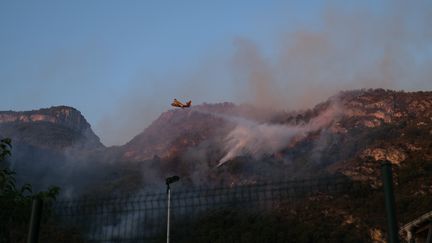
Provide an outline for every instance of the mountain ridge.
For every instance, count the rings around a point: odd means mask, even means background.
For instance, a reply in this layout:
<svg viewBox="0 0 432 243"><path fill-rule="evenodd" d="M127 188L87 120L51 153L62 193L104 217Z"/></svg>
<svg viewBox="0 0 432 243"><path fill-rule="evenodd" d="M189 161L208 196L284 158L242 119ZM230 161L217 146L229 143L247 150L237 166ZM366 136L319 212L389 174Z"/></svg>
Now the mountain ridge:
<svg viewBox="0 0 432 243"><path fill-rule="evenodd" d="M34 146L41 146L45 147L46 139L30 138L29 133L32 132L36 133L40 136L45 137L42 135L52 133L55 135L47 137L54 139L59 136L65 136L65 137L58 147L65 147L72 146L76 141L94 145L92 146L99 148L104 147L99 138L92 130L90 125L80 111L72 107L66 106L51 106L53 107L27 111L0 111L0 127L3 131L3 136L8 136L18 141L24 141ZM70 138L74 142L68 141L65 140ZM35 129L31 129L34 127L38 127Z"/></svg>
<svg viewBox="0 0 432 243"><path fill-rule="evenodd" d="M78 160L83 168L98 163L102 172L108 164L117 179L105 183L112 183L133 174L134 182L128 183L136 186L154 184L171 174L178 174L188 183L196 184L205 183L213 183L242 184L270 178L299 178L341 173L352 179L373 184L379 183L379 161L385 159L401 168L409 166L416 161L432 161L432 91L406 92L379 89L342 91L310 109L299 111L269 111L246 105L236 105L232 103L204 104L195 106L189 109L172 109L164 112L149 126L124 145L105 148L101 146L82 146L70 153L71 142L61 146L47 143L43 148L48 150L54 147L59 159L68 158L71 167ZM0 133L6 123L22 125L47 126L53 122L39 120L31 122L0 122ZM274 136L280 137L282 133L290 135L276 142L277 146L268 151L258 148L258 154L253 150L260 146L269 146L275 143ZM217 167L220 161L236 145L240 146L222 167ZM18 138L28 144L24 137L35 130L27 130L11 129L19 132L24 138ZM75 109L70 108L74 115L81 115L73 121L84 122L85 118ZM60 132L55 141L70 141L69 137ZM30 145L35 146L44 141L30 139ZM247 147L242 140L233 140L234 135L250 143ZM252 132L258 132L255 137L243 137ZM81 130L92 129L85 122ZM121 191L123 184L111 187ZM49 108L42 111L43 114L50 114ZM0 112L0 114L17 114L12 112ZM265 139L257 143L253 141L261 138ZM67 116L60 115L59 122ZM68 109L62 106L56 110ZM271 136L266 135L267 130L271 132ZM34 112L18 114L36 114ZM17 149L16 153L25 153ZM81 167L75 173L80 173ZM318 119L329 120L324 122ZM49 141L49 137L43 138Z"/></svg>

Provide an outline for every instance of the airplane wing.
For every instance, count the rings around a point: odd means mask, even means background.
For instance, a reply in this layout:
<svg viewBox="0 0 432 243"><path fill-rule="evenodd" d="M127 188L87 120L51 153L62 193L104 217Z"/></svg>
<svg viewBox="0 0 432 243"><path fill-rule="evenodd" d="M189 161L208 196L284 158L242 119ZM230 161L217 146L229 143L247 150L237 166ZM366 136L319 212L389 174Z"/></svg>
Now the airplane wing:
<svg viewBox="0 0 432 243"><path fill-rule="evenodd" d="M176 99L174 99L171 105L175 107L186 108L191 106L191 101L189 101L185 104L184 104Z"/></svg>
<svg viewBox="0 0 432 243"><path fill-rule="evenodd" d="M175 98L171 105L175 107L182 107L180 108L184 107L184 104L179 101L176 99Z"/></svg>

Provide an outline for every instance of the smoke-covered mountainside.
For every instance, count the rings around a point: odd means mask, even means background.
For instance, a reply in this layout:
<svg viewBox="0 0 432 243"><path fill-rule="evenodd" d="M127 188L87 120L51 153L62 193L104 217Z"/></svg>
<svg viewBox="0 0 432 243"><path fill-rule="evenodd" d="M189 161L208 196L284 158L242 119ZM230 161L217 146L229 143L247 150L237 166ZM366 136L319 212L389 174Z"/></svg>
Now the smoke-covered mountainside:
<svg viewBox="0 0 432 243"><path fill-rule="evenodd" d="M292 112L263 109L229 103L197 105L189 109L173 109L165 112L141 133L123 146L104 148L79 112L72 108L58 107L28 112L1 112L0 136L8 136L23 145L14 150L11 164L33 182L45 181L43 185L59 184L71 192L82 192L80 188L110 192L141 189L153 185L163 185L163 178L169 175L176 174L182 177L182 183L198 185L221 183L232 185L254 183L260 180L271 180L285 178L299 178L341 173L355 180L375 184L379 183L379 160L386 159L397 165L400 171L413 169L420 163L432 164L432 92L406 92L378 89L341 92L309 110ZM423 185L416 189L432 193L431 183L422 183L419 176L416 183ZM86 145L76 147L75 144ZM41 149L33 150L28 147Z"/></svg>
<svg viewBox="0 0 432 243"><path fill-rule="evenodd" d="M72 146L81 145L90 146L96 148L102 148L103 146L98 138L91 129L90 125L79 111L71 107L63 106L58 106L49 108L22 112L6 111L0 111L0 129L3 136L12 138L15 143L19 142L28 144L33 146L40 147L62 149Z"/></svg>
<svg viewBox="0 0 432 243"><path fill-rule="evenodd" d="M8 137L12 139L13 155L10 159L9 166L17 172L17 179L19 183L24 183L28 182L34 184L34 190L40 190L48 187L52 185L58 185L64 188L80 186L86 187L78 179L74 180L72 177L84 176L89 173L84 170L82 165L87 164L89 160L95 158L92 154L105 149L99 139L91 129L90 125L79 111L71 107L60 106L44 109L20 112L8 111L0 111L0 137ZM89 182L88 178L83 181Z"/></svg>
<svg viewBox="0 0 432 243"><path fill-rule="evenodd" d="M395 164L404 166L415 160L432 161L432 92L401 92L378 89L341 92L310 110L298 112L266 112L247 106L237 106L230 104L201 105L190 109L171 110L164 113L140 134L122 148L122 159L135 161L156 159L160 161L162 171L174 173L182 173L186 177L194 177L201 179L220 178L222 173L228 173L231 181L263 179L276 175L298 177L340 172L356 180L368 180L372 183L377 183L379 173L377 160L386 158Z"/></svg>

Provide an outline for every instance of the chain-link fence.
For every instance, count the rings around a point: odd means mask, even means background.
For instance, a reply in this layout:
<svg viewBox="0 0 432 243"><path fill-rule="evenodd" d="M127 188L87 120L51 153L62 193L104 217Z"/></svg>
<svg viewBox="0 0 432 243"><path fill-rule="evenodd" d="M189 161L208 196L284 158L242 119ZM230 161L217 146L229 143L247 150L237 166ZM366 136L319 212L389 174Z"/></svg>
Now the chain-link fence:
<svg viewBox="0 0 432 243"><path fill-rule="evenodd" d="M173 189L171 196L171 242L290 242L294 239L304 238L329 240L333 239L360 240L370 235L369 228L384 229L385 213L381 188L375 189L363 184L354 182L341 176L316 179L283 181L268 183L259 183L219 188L202 188L189 190ZM163 192L148 194L138 193L134 195L108 198L90 198L73 201L60 201L50 206L53 212L44 221L42 227L41 242L162 242L166 241L167 207L167 194Z"/></svg>

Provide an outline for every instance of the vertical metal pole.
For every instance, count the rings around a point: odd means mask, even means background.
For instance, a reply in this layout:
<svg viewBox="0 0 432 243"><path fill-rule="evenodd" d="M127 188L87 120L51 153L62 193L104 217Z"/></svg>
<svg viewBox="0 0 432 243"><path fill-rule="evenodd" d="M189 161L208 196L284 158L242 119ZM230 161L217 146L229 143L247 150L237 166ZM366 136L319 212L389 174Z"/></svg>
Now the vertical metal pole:
<svg viewBox="0 0 432 243"><path fill-rule="evenodd" d="M27 242L28 243L36 243L38 242L40 226L42 212L43 204L42 200L38 198L34 198L32 202L32 208L30 220L29 227Z"/></svg>
<svg viewBox="0 0 432 243"><path fill-rule="evenodd" d="M392 166L388 161L384 161L381 165L383 185L385 197L385 202L387 218L388 236L388 242L393 243L399 243L397 223L396 217L395 206L395 200L393 190Z"/></svg>
<svg viewBox="0 0 432 243"><path fill-rule="evenodd" d="M171 242L170 241L170 187L171 186L167 185L167 197L168 195L167 202L167 243Z"/></svg>

